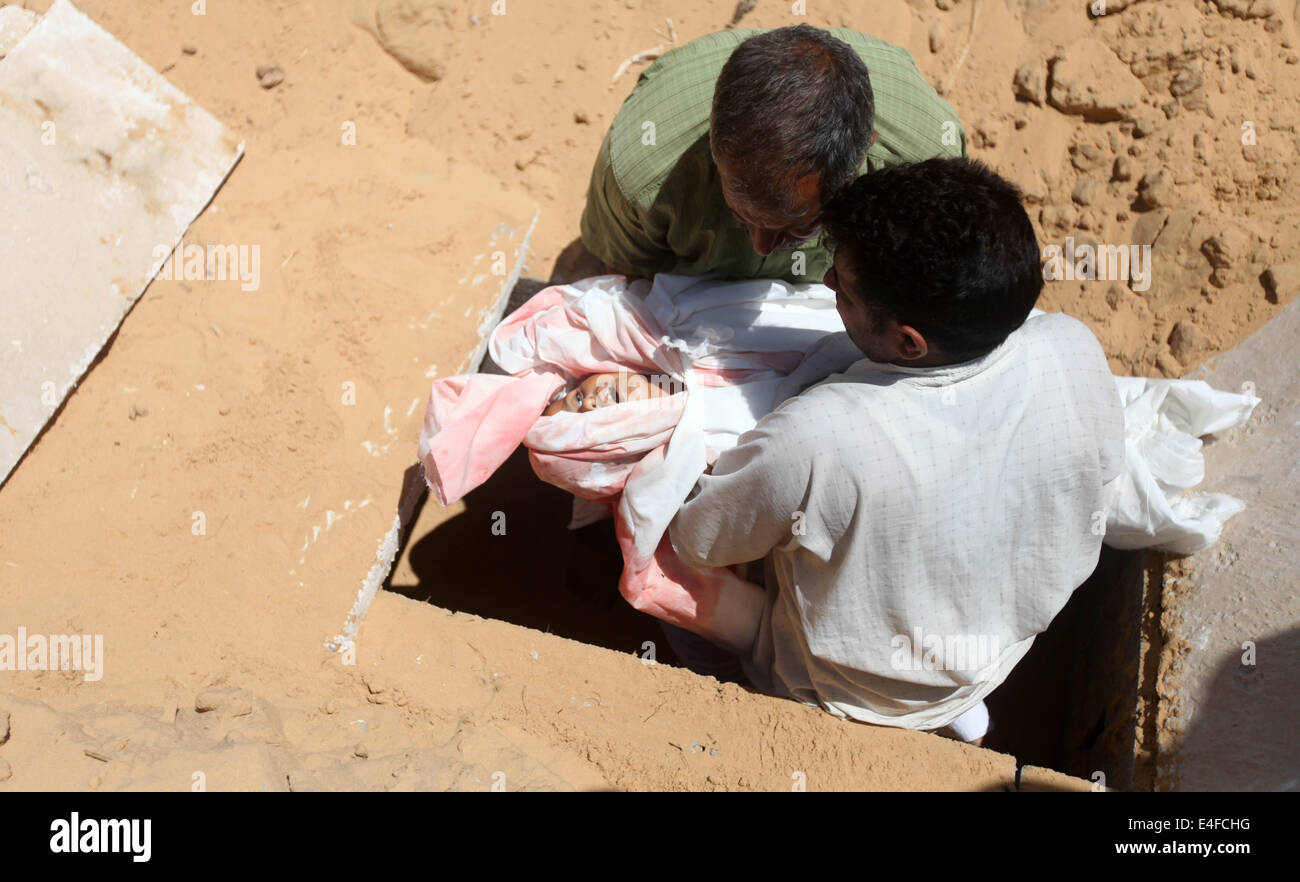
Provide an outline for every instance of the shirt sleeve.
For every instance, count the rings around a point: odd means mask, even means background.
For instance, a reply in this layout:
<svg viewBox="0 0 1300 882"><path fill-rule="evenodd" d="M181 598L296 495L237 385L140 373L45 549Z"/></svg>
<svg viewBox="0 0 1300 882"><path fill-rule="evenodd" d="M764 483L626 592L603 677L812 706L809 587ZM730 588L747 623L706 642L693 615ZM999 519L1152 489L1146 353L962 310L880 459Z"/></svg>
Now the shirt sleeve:
<svg viewBox="0 0 1300 882"><path fill-rule="evenodd" d="M773 404L778 405L834 374L842 372L854 363L866 357L852 341L847 332L837 332L826 335L809 348L797 368L778 383Z"/></svg>
<svg viewBox="0 0 1300 882"><path fill-rule="evenodd" d="M800 544L801 526L809 506L811 466L806 441L799 436L799 422L787 407L767 415L754 428L740 436L737 445L719 455L711 474L704 474L671 523L668 534L681 560L695 566L724 566L761 559L776 547L787 551Z"/></svg>
<svg viewBox="0 0 1300 882"><path fill-rule="evenodd" d="M610 141L608 133L594 164L585 207L580 220L580 233L584 246L613 272L650 278L674 258L653 233L644 215L623 193L616 179L609 154Z"/></svg>
<svg viewBox="0 0 1300 882"><path fill-rule="evenodd" d="M1101 446L1099 460L1103 483L1110 483L1123 474L1126 457L1125 430L1123 406L1116 391L1107 410L1101 433ZM1106 390L1110 391L1114 389L1114 384L1107 375ZM1105 368L1109 376L1109 366L1107 362Z"/></svg>

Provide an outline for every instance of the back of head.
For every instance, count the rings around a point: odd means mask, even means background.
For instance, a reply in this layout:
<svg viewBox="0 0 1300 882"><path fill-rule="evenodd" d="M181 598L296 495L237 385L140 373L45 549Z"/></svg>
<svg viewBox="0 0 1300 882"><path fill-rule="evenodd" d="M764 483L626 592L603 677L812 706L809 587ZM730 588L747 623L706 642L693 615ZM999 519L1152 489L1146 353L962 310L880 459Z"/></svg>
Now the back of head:
<svg viewBox="0 0 1300 882"><path fill-rule="evenodd" d="M823 193L829 195L852 180L870 145L874 119L874 101L867 66L850 46L825 31L805 24L771 30L747 39L734 50L718 78L713 99L710 130L712 155L726 158L740 169L753 199L780 204L793 181L811 173L820 175Z"/></svg>
<svg viewBox="0 0 1300 882"><path fill-rule="evenodd" d="M838 261L845 258L856 280L855 290L875 320L890 319L914 327L955 362L980 357L995 348L1028 317L1043 287L1039 247L1031 222L1020 201L1020 191L981 162L962 157L888 167L860 177L828 203L822 217Z"/></svg>

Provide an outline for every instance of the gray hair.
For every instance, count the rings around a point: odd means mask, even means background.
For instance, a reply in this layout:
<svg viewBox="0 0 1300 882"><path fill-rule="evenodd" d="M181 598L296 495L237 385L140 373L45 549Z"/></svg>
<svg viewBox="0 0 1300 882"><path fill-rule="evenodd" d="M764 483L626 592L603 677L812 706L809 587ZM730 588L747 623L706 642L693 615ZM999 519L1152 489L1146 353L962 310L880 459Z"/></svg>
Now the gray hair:
<svg viewBox="0 0 1300 882"><path fill-rule="evenodd" d="M710 122L710 144L713 155L738 164L747 196L787 209L792 182L808 174L819 174L825 200L851 181L870 146L874 120L874 99L867 67L852 47L823 30L805 24L770 30L747 39L734 50L716 82Z"/></svg>

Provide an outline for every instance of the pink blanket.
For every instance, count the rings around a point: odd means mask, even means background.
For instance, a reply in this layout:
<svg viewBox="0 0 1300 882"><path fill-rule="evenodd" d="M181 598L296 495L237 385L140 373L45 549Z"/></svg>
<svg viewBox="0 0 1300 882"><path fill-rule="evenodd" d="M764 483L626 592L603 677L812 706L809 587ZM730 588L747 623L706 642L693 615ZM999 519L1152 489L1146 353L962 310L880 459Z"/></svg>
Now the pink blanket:
<svg viewBox="0 0 1300 882"><path fill-rule="evenodd" d="M628 284L622 276L606 276L542 290L502 322L488 341L493 359L510 375L473 374L434 380L418 449L429 488L445 506L485 482L522 442L539 477L613 513L625 563L619 590L632 606L741 651L749 648L761 609L761 589L726 569L696 569L679 561L667 536L667 524L697 479L719 452L769 410L776 383L799 364L807 347L840 325L832 293L818 285L793 288L778 282L720 284L674 277ZM594 373L623 371L645 374L673 382L675 391L663 398L617 404L586 413L541 414L549 402L571 382Z"/></svg>

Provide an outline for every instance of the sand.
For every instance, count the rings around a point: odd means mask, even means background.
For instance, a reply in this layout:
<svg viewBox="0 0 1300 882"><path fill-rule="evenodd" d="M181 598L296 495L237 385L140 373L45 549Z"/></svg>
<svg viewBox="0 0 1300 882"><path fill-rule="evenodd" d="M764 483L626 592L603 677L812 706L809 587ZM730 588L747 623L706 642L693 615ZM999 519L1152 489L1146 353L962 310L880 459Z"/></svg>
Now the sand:
<svg viewBox="0 0 1300 882"><path fill-rule="evenodd" d="M592 159L640 64L610 83L624 58L665 42L670 16L680 43L728 23L734 2L509 3L503 16L483 2L220 2L193 16L187 3L85 0L78 6L246 140L247 154L185 241L260 245L263 277L257 292L220 282L155 281L53 425L0 491L0 630L104 635L105 672L96 682L75 671L0 673L0 703L11 732L0 748L0 789L581 789L1008 788L1015 760L928 735L840 723L820 711L739 690L637 657L656 629L607 597L552 594L564 561L563 498L502 483L477 502L424 507L411 547L363 627L354 666L321 647L338 630L394 511L404 469L413 461L428 378L458 372L478 337L466 281L481 273L494 229L523 229L541 206L525 274L542 278L576 231ZM798 20L856 27L907 47L964 118L972 150L1024 187L1043 242L1154 243L1155 272L1148 291L1098 281L1050 283L1042 305L1081 317L1097 331L1117 372L1174 376L1249 335L1295 295L1300 248L1293 174L1300 71L1293 11L1265 2L1117 1L1095 22L1083 2L1009 0L863 1ZM787 4L759 3L745 26L789 24ZM508 537L494 537L488 524L500 498L510 521ZM266 89L256 71L273 66L284 79ZM549 563L523 555L552 548Z"/></svg>

